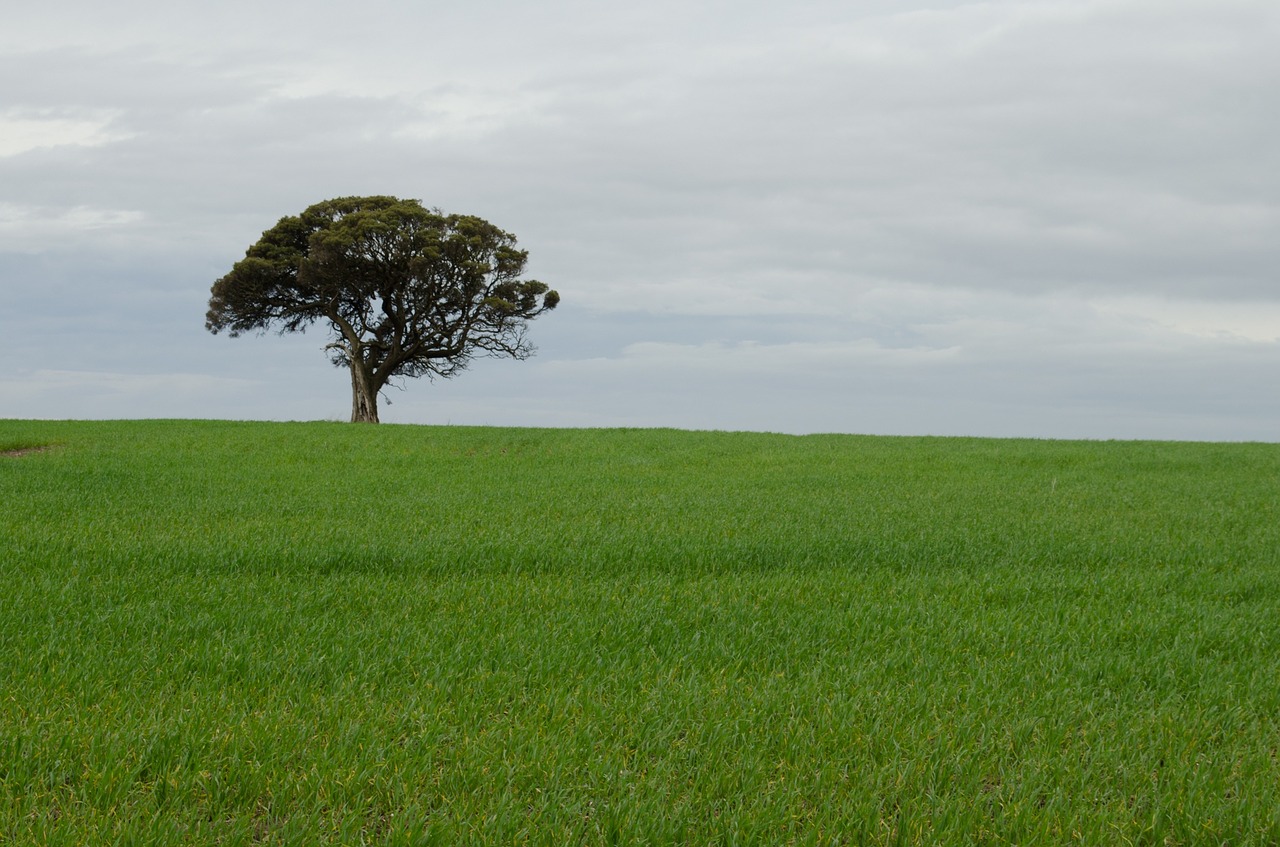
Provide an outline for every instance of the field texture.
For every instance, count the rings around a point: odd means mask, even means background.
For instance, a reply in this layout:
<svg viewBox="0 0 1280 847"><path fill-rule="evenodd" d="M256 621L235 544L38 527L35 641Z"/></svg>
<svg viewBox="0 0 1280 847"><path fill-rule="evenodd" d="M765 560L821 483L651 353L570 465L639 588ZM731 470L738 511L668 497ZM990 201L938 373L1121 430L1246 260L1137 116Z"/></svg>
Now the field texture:
<svg viewBox="0 0 1280 847"><path fill-rule="evenodd" d="M543 430L201 422L64 423L0 421L0 840L3 844L1280 844L1280 445L1097 443L704 433L644 430Z"/></svg>

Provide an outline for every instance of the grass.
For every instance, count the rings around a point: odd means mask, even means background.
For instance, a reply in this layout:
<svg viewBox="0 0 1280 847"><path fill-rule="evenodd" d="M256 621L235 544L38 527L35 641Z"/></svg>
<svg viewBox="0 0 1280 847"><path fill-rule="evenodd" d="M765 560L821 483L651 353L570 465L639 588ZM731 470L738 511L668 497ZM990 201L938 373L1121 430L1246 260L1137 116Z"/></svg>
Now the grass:
<svg viewBox="0 0 1280 847"><path fill-rule="evenodd" d="M1280 844L1280 446L763 435L642 430L541 430L203 422L0 422L0 452L54 443L57 449L0 457L0 844L30 844L648 844Z"/></svg>

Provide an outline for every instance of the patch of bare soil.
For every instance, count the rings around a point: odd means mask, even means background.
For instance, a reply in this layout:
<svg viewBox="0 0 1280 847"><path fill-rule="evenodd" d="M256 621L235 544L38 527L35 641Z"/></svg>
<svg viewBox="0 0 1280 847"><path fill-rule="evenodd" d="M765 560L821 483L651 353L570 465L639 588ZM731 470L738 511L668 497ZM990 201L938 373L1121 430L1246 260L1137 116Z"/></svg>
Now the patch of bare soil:
<svg viewBox="0 0 1280 847"><path fill-rule="evenodd" d="M0 457L18 457L36 453L47 452L54 448L51 446L38 446L34 447L19 448L8 450L0 450Z"/></svg>

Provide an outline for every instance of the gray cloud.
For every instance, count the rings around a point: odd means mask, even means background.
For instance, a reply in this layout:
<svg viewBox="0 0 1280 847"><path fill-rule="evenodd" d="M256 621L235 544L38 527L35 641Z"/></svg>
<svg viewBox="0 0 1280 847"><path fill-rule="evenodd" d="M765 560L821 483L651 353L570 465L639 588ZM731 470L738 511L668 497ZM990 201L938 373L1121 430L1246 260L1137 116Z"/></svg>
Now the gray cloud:
<svg viewBox="0 0 1280 847"><path fill-rule="evenodd" d="M259 417L329 417L344 412L343 380L315 351L322 337L214 340L200 329L209 285L276 218L338 194L391 193L486 217L521 236L535 274L561 289L567 305L533 329L544 353L531 364L486 363L452 385L414 386L394 398L390 419L549 423L602 422L769 428L1185 437L1268 437L1280 418L1255 387L1280 361L1267 316L1279 317L1280 109L1274 105L1280 10L1265 0L800 3L661 3L618 9L569 0L537 5L491 2L446 8L373 0L355 17L315 4L57 4L26 8L0 35L0 349L26 375L0 385L0 413L93 416L129 384L177 385L184 373L208 391L154 390L146 415L217 415L232 391ZM276 383L254 370L265 357L290 370ZM62 372L58 402L37 385ZM81 394L66 372L106 387Z"/></svg>

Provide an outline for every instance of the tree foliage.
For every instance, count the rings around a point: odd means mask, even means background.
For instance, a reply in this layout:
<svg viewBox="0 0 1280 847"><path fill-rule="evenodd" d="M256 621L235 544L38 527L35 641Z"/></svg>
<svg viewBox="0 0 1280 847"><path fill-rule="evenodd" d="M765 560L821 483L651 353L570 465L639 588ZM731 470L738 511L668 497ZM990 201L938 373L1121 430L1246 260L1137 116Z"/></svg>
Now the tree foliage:
<svg viewBox="0 0 1280 847"><path fill-rule="evenodd" d="M526 338L528 321L557 306L560 295L537 280L521 280L528 253L516 248L516 238L479 217L445 214L413 200L375 196L338 198L313 205L299 215L283 218L253 245L227 275L214 282L205 323L209 331L233 336L252 331L301 332L317 321L327 322L333 337L327 348L334 364L351 371L353 399L352 420L377 422L377 393L395 377L452 377L478 355L525 359L535 351Z"/></svg>

